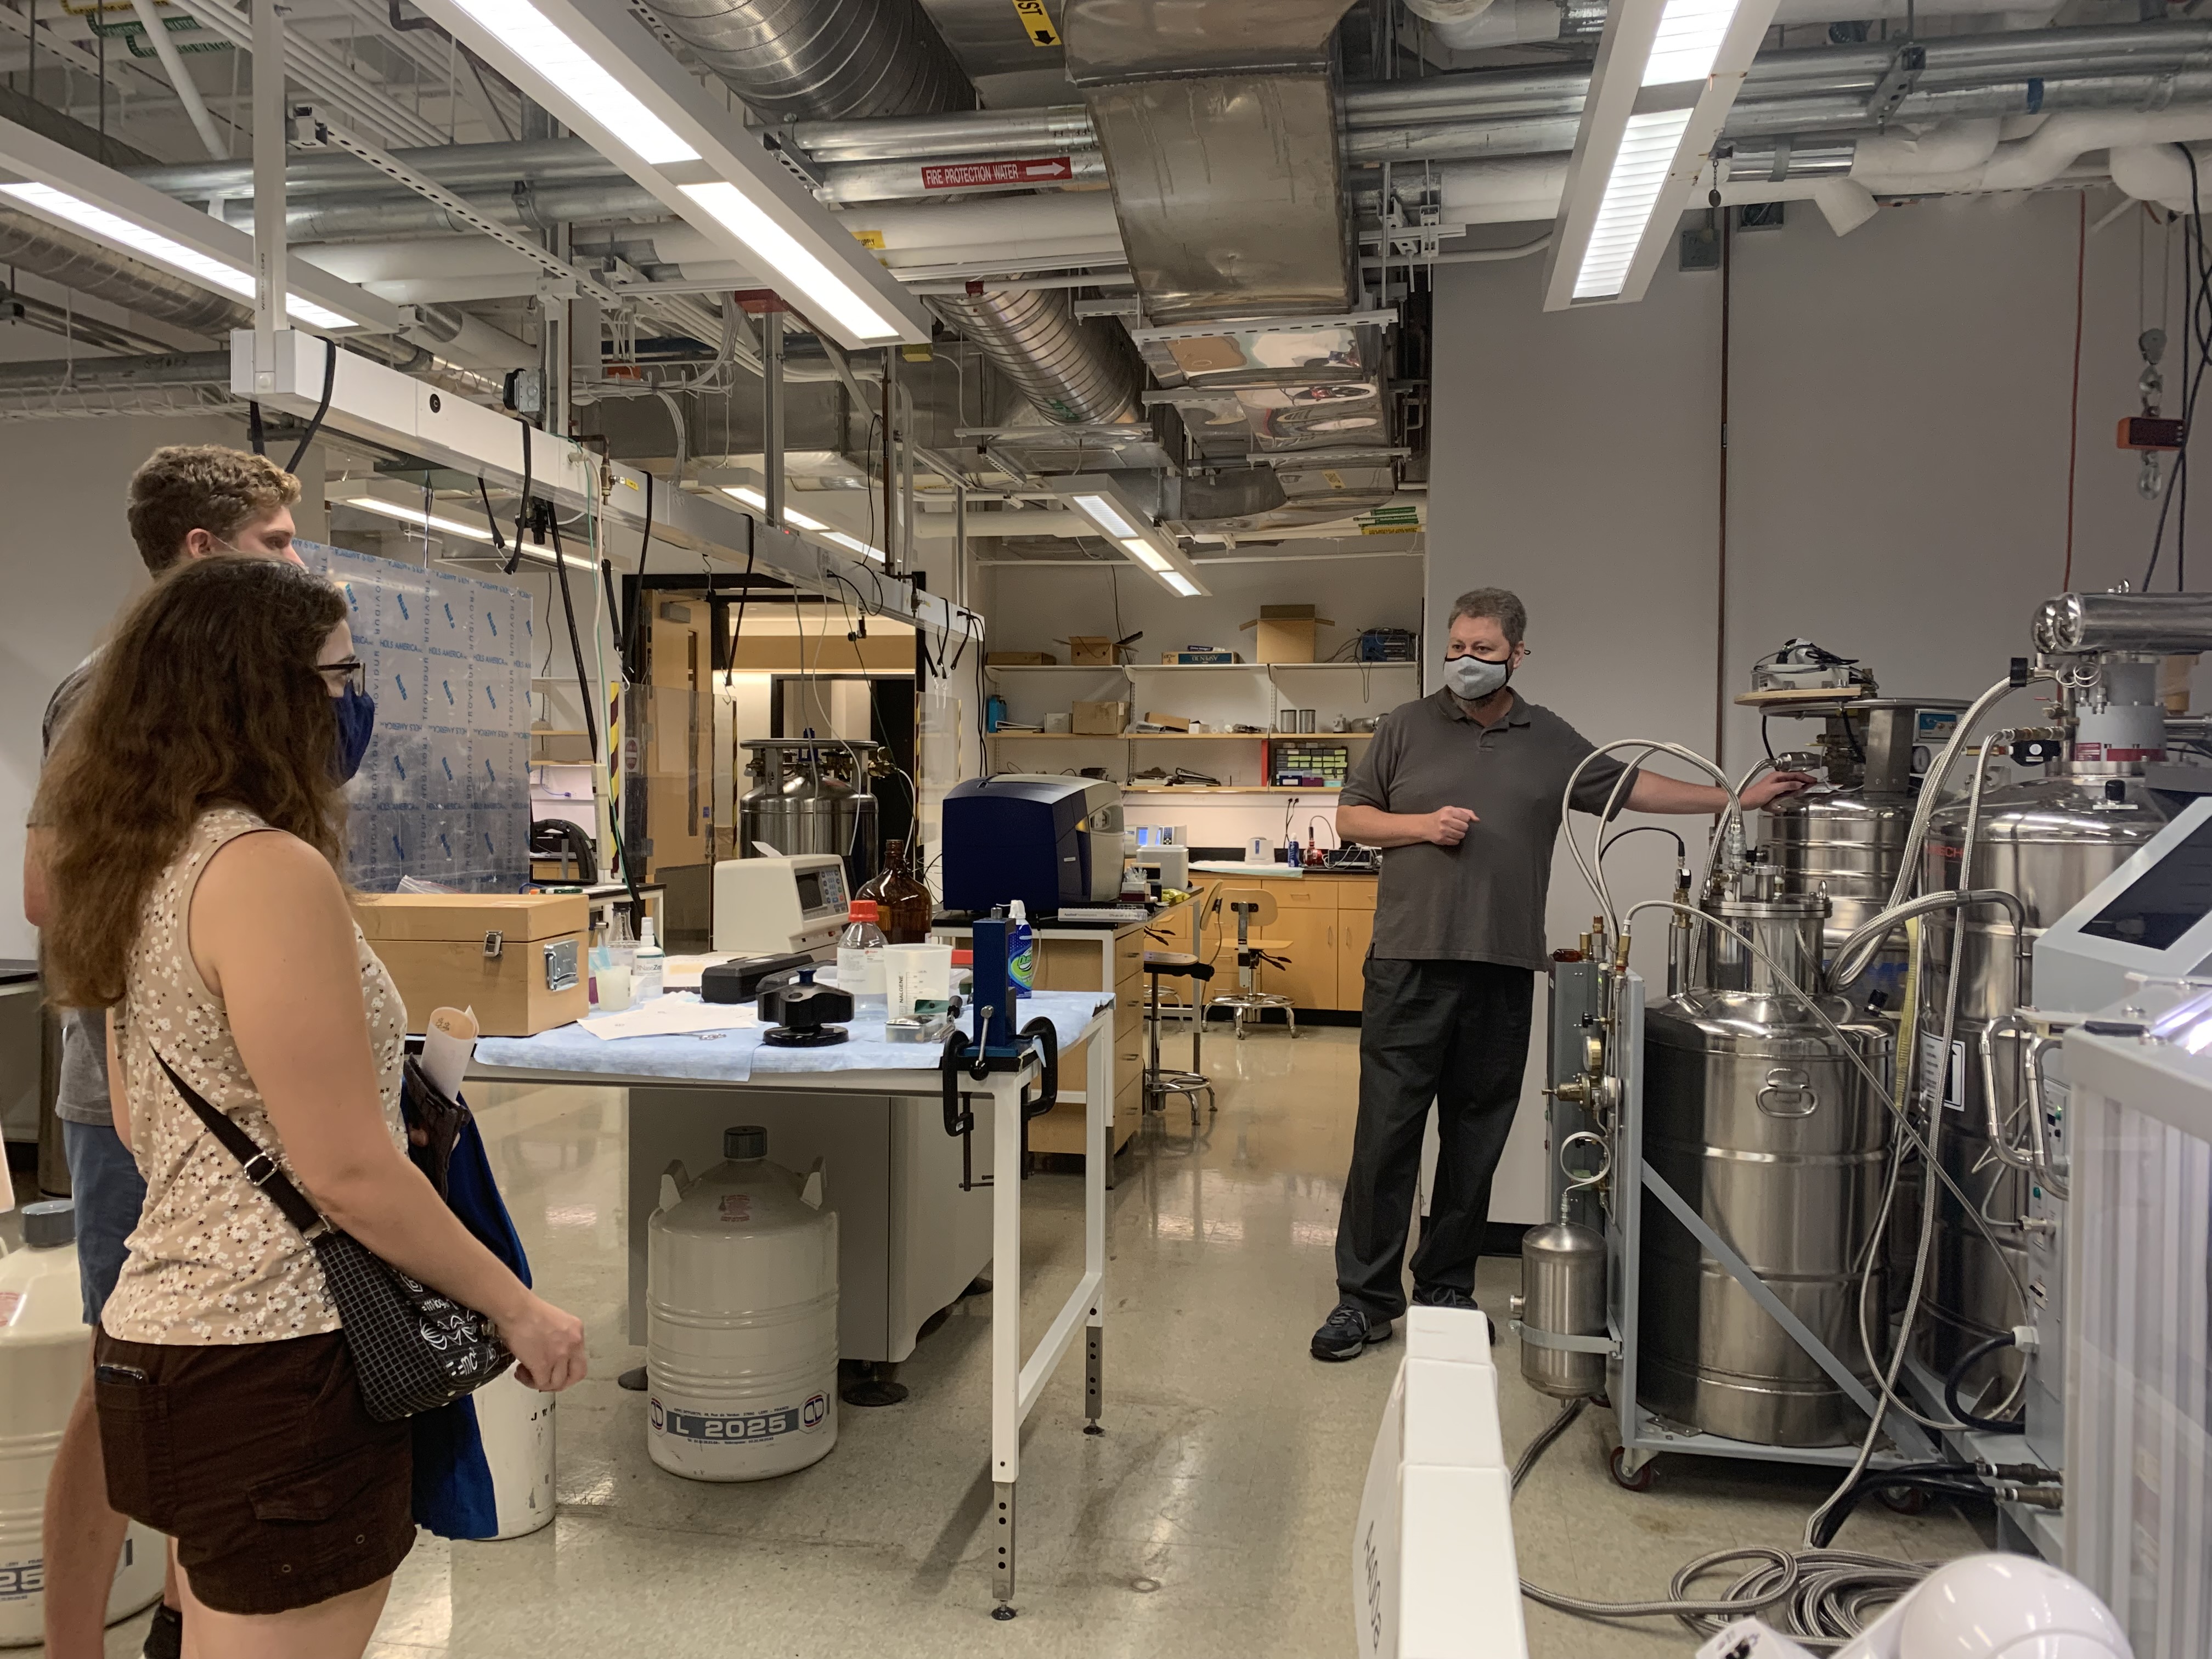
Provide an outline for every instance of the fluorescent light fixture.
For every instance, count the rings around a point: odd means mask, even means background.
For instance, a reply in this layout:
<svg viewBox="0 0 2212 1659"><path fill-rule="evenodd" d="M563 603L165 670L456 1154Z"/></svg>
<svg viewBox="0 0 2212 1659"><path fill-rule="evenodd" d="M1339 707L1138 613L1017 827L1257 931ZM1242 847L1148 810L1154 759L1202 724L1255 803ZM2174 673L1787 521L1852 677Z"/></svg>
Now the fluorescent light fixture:
<svg viewBox="0 0 2212 1659"><path fill-rule="evenodd" d="M1620 294L1669 170L1692 111L1683 109L1631 116L1608 178L1574 288L1574 299L1609 298Z"/></svg>
<svg viewBox="0 0 2212 1659"><path fill-rule="evenodd" d="M845 329L864 343L889 341L897 337L898 329L829 270L826 265L732 183L718 182L681 185L682 193L707 211L787 281L793 297L802 304L824 307Z"/></svg>
<svg viewBox="0 0 2212 1659"><path fill-rule="evenodd" d="M1135 529L1103 495L1087 493L1072 497L1073 504L1110 537L1121 541L1138 534Z"/></svg>
<svg viewBox="0 0 2212 1659"><path fill-rule="evenodd" d="M1172 534L1153 522L1151 513L1129 495L1127 489L1113 474L1054 475L1045 479L1048 488L1091 524L1103 531L1134 562L1179 596L1189 597L1207 592L1196 570Z"/></svg>
<svg viewBox="0 0 2212 1659"><path fill-rule="evenodd" d="M572 39L527 0L455 0L463 10L536 69L544 80L578 104L598 112L606 132L641 160L654 166L701 160L700 154Z"/></svg>
<svg viewBox="0 0 2212 1659"><path fill-rule="evenodd" d="M483 527L447 519L395 502L374 495L364 494L330 497L330 505L358 508L404 522L422 529L458 536L488 544L494 540L491 532Z"/></svg>
<svg viewBox="0 0 2212 1659"><path fill-rule="evenodd" d="M765 496L759 491L744 486L723 486L724 492L744 504L763 513L768 512L768 503ZM789 524L804 530L823 532L829 528L824 524L787 506L783 512L783 518Z"/></svg>
<svg viewBox="0 0 2212 1659"><path fill-rule="evenodd" d="M846 349L930 339L932 319L864 246L770 153L738 107L705 88L621 0L426 0L425 10L732 258L757 271L814 326Z"/></svg>
<svg viewBox="0 0 2212 1659"><path fill-rule="evenodd" d="M237 268L68 192L40 182L0 185L0 191L41 216L63 222L96 240L137 255L209 287L235 295L250 303L255 299L256 283L251 270ZM296 295L287 293L287 309L292 317L313 327L337 330L352 326L354 320Z"/></svg>
<svg viewBox="0 0 2212 1659"><path fill-rule="evenodd" d="M0 118L0 196L10 205L214 290L252 303L256 295L253 239L248 233L18 124ZM289 317L309 327L331 331L358 326L383 331L397 331L403 320L398 307L293 255L286 260L285 284Z"/></svg>
<svg viewBox="0 0 2212 1659"><path fill-rule="evenodd" d="M827 532L826 538L878 563L884 562L884 555L881 550L845 532L834 531Z"/></svg>
<svg viewBox="0 0 2212 1659"><path fill-rule="evenodd" d="M1759 43L1777 9L1777 0L1616 0L1608 14L1546 261L1546 309L1639 300L1674 240L1675 224L1711 164L1712 151Z"/></svg>

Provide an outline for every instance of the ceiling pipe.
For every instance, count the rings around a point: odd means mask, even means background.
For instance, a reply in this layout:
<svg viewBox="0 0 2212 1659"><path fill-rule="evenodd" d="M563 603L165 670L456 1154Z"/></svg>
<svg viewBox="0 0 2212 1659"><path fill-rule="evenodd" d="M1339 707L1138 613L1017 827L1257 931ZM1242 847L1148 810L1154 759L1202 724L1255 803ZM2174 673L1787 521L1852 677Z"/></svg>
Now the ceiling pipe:
<svg viewBox="0 0 2212 1659"><path fill-rule="evenodd" d="M973 108L975 90L918 0L644 0L647 9L755 111L771 120L863 116L908 116Z"/></svg>

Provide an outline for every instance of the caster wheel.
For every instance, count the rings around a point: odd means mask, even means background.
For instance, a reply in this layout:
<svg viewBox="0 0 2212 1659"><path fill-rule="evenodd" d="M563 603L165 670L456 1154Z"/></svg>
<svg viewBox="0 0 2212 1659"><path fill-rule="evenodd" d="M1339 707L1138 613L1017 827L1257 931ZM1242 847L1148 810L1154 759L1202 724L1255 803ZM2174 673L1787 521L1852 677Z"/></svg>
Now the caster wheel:
<svg viewBox="0 0 2212 1659"><path fill-rule="evenodd" d="M1917 1516L1926 1512L1929 1503L1929 1494L1923 1489L1912 1486L1895 1486L1878 1489L1876 1495L1880 1502L1891 1511L1904 1516Z"/></svg>
<svg viewBox="0 0 2212 1659"><path fill-rule="evenodd" d="M1648 1461L1632 1474L1625 1472L1626 1449L1616 1446L1608 1458L1608 1471L1614 1482L1625 1490L1635 1492L1649 1491L1656 1480L1656 1465Z"/></svg>

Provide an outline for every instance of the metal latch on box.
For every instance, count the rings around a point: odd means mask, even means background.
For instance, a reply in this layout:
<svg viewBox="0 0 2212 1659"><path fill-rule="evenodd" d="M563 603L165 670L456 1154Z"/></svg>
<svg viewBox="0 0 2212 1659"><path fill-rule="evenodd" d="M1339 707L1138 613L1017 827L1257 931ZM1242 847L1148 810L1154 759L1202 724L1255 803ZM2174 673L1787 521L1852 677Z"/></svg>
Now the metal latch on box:
<svg viewBox="0 0 2212 1659"><path fill-rule="evenodd" d="M548 992L560 993L574 988L579 982L579 945L574 938L548 943L543 947Z"/></svg>
<svg viewBox="0 0 2212 1659"><path fill-rule="evenodd" d="M503 954L503 933L495 930L487 932L483 938L483 956L486 960L499 960Z"/></svg>

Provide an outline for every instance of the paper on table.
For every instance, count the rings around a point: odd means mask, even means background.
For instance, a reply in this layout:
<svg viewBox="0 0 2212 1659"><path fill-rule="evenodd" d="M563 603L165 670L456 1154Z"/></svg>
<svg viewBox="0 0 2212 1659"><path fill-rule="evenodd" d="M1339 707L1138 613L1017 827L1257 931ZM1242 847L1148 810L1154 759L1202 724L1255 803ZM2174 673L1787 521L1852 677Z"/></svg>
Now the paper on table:
<svg viewBox="0 0 2212 1659"><path fill-rule="evenodd" d="M592 1017L580 1023L581 1030L605 1041L629 1037L682 1035L751 1028L758 1023L750 1007L738 1005L706 1004L687 995L665 994L641 1006L617 1014Z"/></svg>

